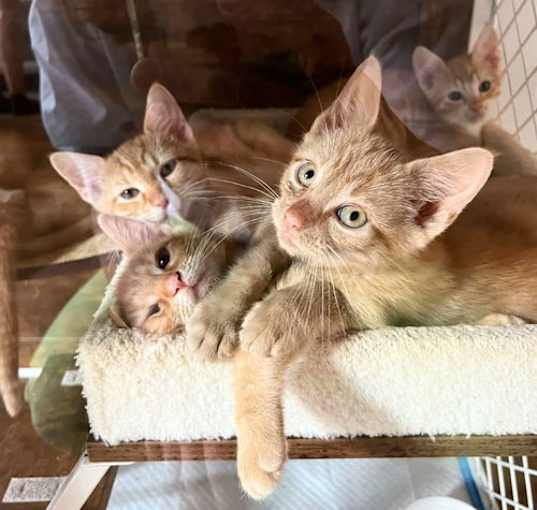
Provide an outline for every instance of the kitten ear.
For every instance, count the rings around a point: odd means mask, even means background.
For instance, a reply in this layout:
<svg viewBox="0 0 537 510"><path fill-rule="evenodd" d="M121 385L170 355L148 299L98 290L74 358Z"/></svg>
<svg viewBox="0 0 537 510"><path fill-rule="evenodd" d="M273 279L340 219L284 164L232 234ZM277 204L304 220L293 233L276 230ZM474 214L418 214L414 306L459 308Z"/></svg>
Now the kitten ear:
<svg viewBox="0 0 537 510"><path fill-rule="evenodd" d="M493 167L493 156L491 152L480 148L467 148L431 158L421 159L410 163L412 171L417 173L418 188L415 202L416 206L414 224L418 227L420 234L419 248L422 248L447 228L473 199L488 180Z"/></svg>
<svg viewBox="0 0 537 510"><path fill-rule="evenodd" d="M185 118L180 107L171 93L165 87L155 82L150 88L148 93L144 121L144 133L153 133L165 136L172 135L182 141L192 141L194 137L192 130Z"/></svg>
<svg viewBox="0 0 537 510"><path fill-rule="evenodd" d="M476 66L485 66L494 72L498 72L500 67L500 48L497 34L493 26L486 24L480 34L472 49L471 56L472 60Z"/></svg>
<svg viewBox="0 0 537 510"><path fill-rule="evenodd" d="M382 85L382 74L380 64L376 57L370 56L357 68L331 106L319 115L313 124L311 130L313 132L340 127L350 124L358 123L370 130L375 124L379 115Z"/></svg>
<svg viewBox="0 0 537 510"><path fill-rule="evenodd" d="M121 217L103 214L99 214L97 218L97 222L104 233L124 252L130 254L134 253L149 244L154 244L166 238L157 225L129 219Z"/></svg>
<svg viewBox="0 0 537 510"><path fill-rule="evenodd" d="M77 191L83 200L94 206L99 199L103 191L103 187L105 168L105 161L103 157L72 152L54 152L49 157L50 163L59 174L63 178Z"/></svg>
<svg viewBox="0 0 537 510"><path fill-rule="evenodd" d="M414 72L418 83L423 92L427 94L434 88L439 85L448 83L450 78L450 73L443 59L428 49L422 46L417 46L414 51L412 59Z"/></svg>

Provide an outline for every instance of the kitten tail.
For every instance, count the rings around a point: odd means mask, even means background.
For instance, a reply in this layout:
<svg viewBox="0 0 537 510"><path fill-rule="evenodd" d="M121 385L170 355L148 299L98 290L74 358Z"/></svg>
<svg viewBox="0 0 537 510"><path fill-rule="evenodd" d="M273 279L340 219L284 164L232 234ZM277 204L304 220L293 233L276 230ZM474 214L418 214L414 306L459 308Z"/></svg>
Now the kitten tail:
<svg viewBox="0 0 537 510"><path fill-rule="evenodd" d="M23 194L19 195L15 192L2 192L0 194L0 309L3 313L0 317L0 393L7 411L10 416L14 417L22 410L24 403L22 388L18 380L18 328L15 304L15 287L14 283L15 265L16 228L10 220L11 207L19 204L20 198L24 198Z"/></svg>

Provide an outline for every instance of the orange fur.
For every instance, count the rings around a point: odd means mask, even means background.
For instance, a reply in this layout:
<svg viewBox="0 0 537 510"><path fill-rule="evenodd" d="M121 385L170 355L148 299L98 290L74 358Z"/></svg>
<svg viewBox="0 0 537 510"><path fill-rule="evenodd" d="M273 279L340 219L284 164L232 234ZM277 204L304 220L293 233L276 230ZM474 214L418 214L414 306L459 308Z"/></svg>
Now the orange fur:
<svg viewBox="0 0 537 510"><path fill-rule="evenodd" d="M132 247L124 249L124 254L128 259L127 265L116 285L117 309L120 317L128 327L135 327L152 334L169 334L181 330L194 305L212 289L236 256L239 249L238 245L230 240L204 237L196 231L168 238L157 237L152 242L140 243L136 248ZM224 357L231 355L235 345L221 344L220 355ZM114 219L123 226L116 230L116 234L126 237L128 230L137 226L124 227L125 221ZM109 225L103 228L110 235Z"/></svg>
<svg viewBox="0 0 537 510"><path fill-rule="evenodd" d="M0 190L0 310L2 310L2 316L0 320L0 394L9 415L14 416L19 413L23 405L22 393L18 381L18 329L15 305L15 288L14 283L17 231L21 226L17 219L25 205L24 194L20 191L14 191L8 192Z"/></svg>
<svg viewBox="0 0 537 510"><path fill-rule="evenodd" d="M240 331L241 348L258 359L252 363L236 362L236 380L247 386L236 388L239 472L243 486L254 498L267 496L277 484L285 458L281 420L281 392L286 367L307 350L338 339L355 330L388 326L472 323L495 316L513 315L537 321L537 306L533 298L537 284L532 260L537 248L537 237L531 232L537 216L531 197L537 187L537 177L491 180L472 202L491 174L493 158L487 150L476 148L415 160L374 131L379 109L362 107L364 97L380 99L380 69L374 59L370 59L358 69L333 105L319 116L297 150L281 180L280 197L273 203L273 220L280 247L291 256L291 267L281 265L279 273L263 270L256 283L267 283L267 275L273 274L272 287L260 302L256 289ZM186 328L192 343L203 342L206 331L236 322L236 315L247 307L236 276L242 277L243 291L255 281L257 251L238 263L222 286L210 296L210 303L243 300L229 310L200 303ZM278 250L261 253L267 265ZM269 374L254 385L256 373L267 369ZM362 72L374 79L363 80Z"/></svg>
<svg viewBox="0 0 537 510"><path fill-rule="evenodd" d="M203 229L213 227L220 232L238 237L252 234L251 222L247 222L255 205L262 207L262 200L271 197L292 150L293 145L268 127L255 122L239 121L234 124L202 123L194 134L172 95L160 85L154 83L148 94L143 133L121 145L107 158L74 153L55 153L50 156L55 169L79 192L81 197L101 213L161 224L170 215L176 214ZM260 151L263 141L267 141L265 151Z"/></svg>
<svg viewBox="0 0 537 510"><path fill-rule="evenodd" d="M489 120L493 101L500 93L502 73L498 38L494 28L486 24L470 53L453 58L446 62L425 47L416 48L413 55L413 65L418 86L411 89L403 84L415 81L403 73L393 72L387 73L388 88L393 106L413 128L418 136L443 152L482 144L481 130L484 124ZM401 96L396 96L399 90L403 91Z"/></svg>

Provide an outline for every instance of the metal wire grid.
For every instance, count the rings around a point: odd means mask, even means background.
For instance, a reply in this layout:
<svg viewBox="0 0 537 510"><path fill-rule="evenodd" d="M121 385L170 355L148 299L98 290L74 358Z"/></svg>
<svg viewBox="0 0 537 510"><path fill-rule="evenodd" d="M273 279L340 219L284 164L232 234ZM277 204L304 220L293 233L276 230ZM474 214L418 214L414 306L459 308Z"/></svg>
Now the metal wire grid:
<svg viewBox="0 0 537 510"><path fill-rule="evenodd" d="M497 113L500 124L515 136L524 145L537 154L537 0L501 0L493 6L492 16L493 22L499 34L504 63L505 74L502 87L502 92L497 102Z"/></svg>
<svg viewBox="0 0 537 510"><path fill-rule="evenodd" d="M478 478L481 483L481 488L487 495L489 499L489 508L496 510L534 510L537 502L537 460L526 457L483 457L474 459L474 472L478 474Z"/></svg>
<svg viewBox="0 0 537 510"><path fill-rule="evenodd" d="M502 86L502 91L496 103L497 120L525 146L537 154L537 0L501 0L493 4L492 13L492 21L499 35L505 73ZM537 503L537 459L525 457L482 457L474 459L474 469L489 500L489 508L496 510L535 510Z"/></svg>

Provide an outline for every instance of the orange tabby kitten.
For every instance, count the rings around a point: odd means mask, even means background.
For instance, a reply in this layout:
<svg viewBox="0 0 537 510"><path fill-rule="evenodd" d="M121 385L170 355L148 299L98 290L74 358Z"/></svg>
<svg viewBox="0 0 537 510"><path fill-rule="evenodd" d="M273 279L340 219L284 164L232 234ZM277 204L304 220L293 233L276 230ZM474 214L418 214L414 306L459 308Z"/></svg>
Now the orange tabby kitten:
<svg viewBox="0 0 537 510"><path fill-rule="evenodd" d="M202 228L217 225L222 232L248 235L252 232L245 220L249 217L244 211L242 198L252 205L256 199L268 196L272 187L276 186L283 168L291 153L292 144L267 127L254 122L238 122L236 126L206 126L196 136L172 95L162 85L154 84L149 90L142 134L124 143L106 158L70 152L53 153L50 158L54 167L79 193L82 199L88 202L99 212L148 222L162 223L171 214L176 214ZM267 153L261 153L248 149L248 142L259 144L256 135L267 141ZM282 161L272 161L269 156L275 153L280 157L287 155Z"/></svg>
<svg viewBox="0 0 537 510"><path fill-rule="evenodd" d="M100 215L98 219L100 227L122 250L123 256L127 257L127 264L116 282L116 311L124 327L135 327L152 334L170 334L181 330L194 305L212 289L230 265L240 250L240 246L232 240L201 235L195 227L186 232L172 236L165 236L145 223L112 216ZM220 357L228 356L232 353L221 351ZM226 344L221 344L220 349L230 347Z"/></svg>
<svg viewBox="0 0 537 510"><path fill-rule="evenodd" d="M481 130L484 124L490 120L490 110L494 100L500 93L502 69L500 63L501 59L498 39L494 27L487 25L483 29L469 54L461 55L446 61L428 49L421 46L416 48L413 55L414 77L403 71L393 70L386 70L385 75L384 92L393 108L416 135L440 151L445 152L465 147L482 145Z"/></svg>
<svg viewBox="0 0 537 510"><path fill-rule="evenodd" d="M371 57L359 67L334 104L319 116L299 146L281 181L280 196L273 204L272 216L279 245L292 259L292 265L274 281L273 287L263 299L255 303L242 322L240 335L241 349L235 365L236 413L239 475L246 492L259 499L270 493L277 484L285 459L285 438L282 425L281 392L286 367L301 353L354 331L387 326L430 325L505 321L511 324L510 315L537 322L537 267L534 261L537 254L537 209L534 204L537 177L498 178L492 181L476 196L487 181L493 166L493 156L481 148L466 149L435 157L410 161L374 132L380 106L380 65ZM228 318L233 325L236 317L221 307L220 314L215 314L214 302L228 304L235 296L225 294L227 281L197 306L187 327L190 345L196 347L211 339L207 332L223 327ZM240 262L236 267L249 276L248 286L255 273L254 267L244 268ZM228 277L238 287L235 268Z"/></svg>

